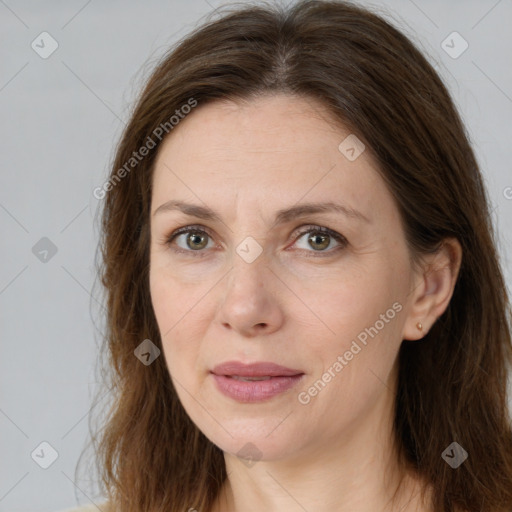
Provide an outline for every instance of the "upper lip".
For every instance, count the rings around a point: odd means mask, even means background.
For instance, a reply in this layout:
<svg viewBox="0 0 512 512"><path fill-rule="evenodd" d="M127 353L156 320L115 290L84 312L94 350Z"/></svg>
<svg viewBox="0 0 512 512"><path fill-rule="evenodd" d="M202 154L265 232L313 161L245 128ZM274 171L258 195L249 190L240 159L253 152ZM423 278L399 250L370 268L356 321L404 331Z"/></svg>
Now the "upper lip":
<svg viewBox="0 0 512 512"><path fill-rule="evenodd" d="M278 376L293 376L303 374L301 370L292 369L270 362L259 362L248 364L244 364L237 361L228 361L218 365L213 368L212 373L217 375L251 377Z"/></svg>

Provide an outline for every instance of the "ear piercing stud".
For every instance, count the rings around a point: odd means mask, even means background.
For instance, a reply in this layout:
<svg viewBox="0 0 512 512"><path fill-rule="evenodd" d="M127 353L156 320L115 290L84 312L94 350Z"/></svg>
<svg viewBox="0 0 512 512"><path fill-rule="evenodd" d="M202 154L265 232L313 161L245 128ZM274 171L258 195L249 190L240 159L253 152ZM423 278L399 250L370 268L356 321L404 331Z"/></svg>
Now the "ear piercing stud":
<svg viewBox="0 0 512 512"><path fill-rule="evenodd" d="M422 324L421 324L419 321L416 325L419 331L420 329L420 332L423 328Z"/></svg>

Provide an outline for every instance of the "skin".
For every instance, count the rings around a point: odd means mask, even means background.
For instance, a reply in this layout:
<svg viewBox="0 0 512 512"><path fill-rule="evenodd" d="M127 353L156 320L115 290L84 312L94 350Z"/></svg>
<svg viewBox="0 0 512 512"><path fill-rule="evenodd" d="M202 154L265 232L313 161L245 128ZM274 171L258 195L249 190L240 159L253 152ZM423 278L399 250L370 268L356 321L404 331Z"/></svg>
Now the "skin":
<svg viewBox="0 0 512 512"><path fill-rule="evenodd" d="M331 120L327 111L315 100L279 94L241 102L217 102L199 106L174 129L161 146L155 166L151 213L150 284L152 302L163 342L163 354L184 409L203 433L224 451L228 477L213 511L248 512L263 510L365 512L400 510L404 512L432 510L418 501L419 479L408 472L397 507L389 506L400 470L392 442L392 417L397 371L397 354L403 339L420 340L449 304L460 265L461 249L456 240L448 239L438 254L427 257L421 270L412 268L398 211L368 149L352 162L337 147L351 132ZM299 386L263 402L239 403L218 392L209 370L215 365L230 360L245 362L270 361L305 372ZM299 393L308 390L367 327L373 326L397 302L403 307L367 343L320 392L305 405L298 400ZM312 214L276 226L275 211L304 202L337 202L362 212L368 223L335 212ZM153 212L168 200L181 200L216 210L222 222L199 219L177 211ZM187 233L167 245L166 240L179 227L193 225L210 231L204 241L187 241ZM240 257L235 248L250 235L263 250L251 264ZM307 242L317 226L327 227L347 238L343 247L332 237ZM236 455L244 446L255 455L252 464ZM300 227L311 226L311 231L299 235Z"/></svg>

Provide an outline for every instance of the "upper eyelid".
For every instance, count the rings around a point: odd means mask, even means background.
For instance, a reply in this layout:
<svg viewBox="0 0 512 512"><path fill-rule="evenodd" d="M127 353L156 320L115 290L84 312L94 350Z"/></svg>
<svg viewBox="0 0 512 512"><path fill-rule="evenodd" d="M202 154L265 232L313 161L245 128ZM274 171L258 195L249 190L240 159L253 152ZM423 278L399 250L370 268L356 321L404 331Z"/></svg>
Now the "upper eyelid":
<svg viewBox="0 0 512 512"><path fill-rule="evenodd" d="M348 241L345 236L330 228L316 224L304 224L294 229L292 233L300 229L297 236L300 237L311 231L318 231L333 237L339 244L348 243ZM213 239L214 237L210 229L202 225L188 225L175 229L169 236L165 237L165 240L168 244L180 235L196 231L205 233Z"/></svg>

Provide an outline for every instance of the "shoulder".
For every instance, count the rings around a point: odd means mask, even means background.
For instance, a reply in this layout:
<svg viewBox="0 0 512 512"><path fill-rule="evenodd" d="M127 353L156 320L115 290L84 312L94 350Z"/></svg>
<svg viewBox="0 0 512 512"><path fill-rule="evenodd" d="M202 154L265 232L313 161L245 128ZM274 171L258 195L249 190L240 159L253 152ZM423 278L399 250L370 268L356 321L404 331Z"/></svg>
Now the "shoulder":
<svg viewBox="0 0 512 512"><path fill-rule="evenodd" d="M56 512L112 512L109 507L107 502L101 502L93 505L93 503L72 508L62 509Z"/></svg>

